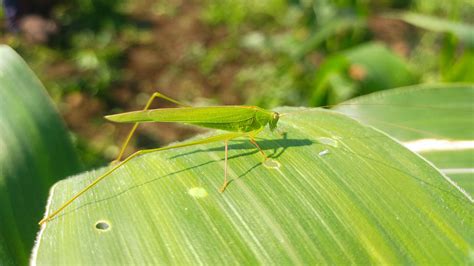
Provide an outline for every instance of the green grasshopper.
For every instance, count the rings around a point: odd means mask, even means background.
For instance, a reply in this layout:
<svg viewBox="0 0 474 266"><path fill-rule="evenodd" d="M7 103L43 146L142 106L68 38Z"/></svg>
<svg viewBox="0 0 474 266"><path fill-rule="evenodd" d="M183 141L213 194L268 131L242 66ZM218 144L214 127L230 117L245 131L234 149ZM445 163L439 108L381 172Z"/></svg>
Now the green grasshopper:
<svg viewBox="0 0 474 266"><path fill-rule="evenodd" d="M223 141L225 146L224 182L219 192L224 192L229 183L227 176L228 141L236 138L243 137L248 138L253 145L257 148L262 155L265 161L269 159L255 140L256 135L263 130L267 124L271 131L275 130L279 119L281 115L276 112L270 111L254 106L223 106L201 107L192 107L157 92L151 96L143 110L106 116L105 118L113 122L126 123L135 123L122 146L115 165L67 201L60 207L39 222L40 225L52 219L76 199L93 187L99 182L132 159L138 156L149 153L214 142ZM172 122L188 124L207 128L218 129L230 132L198 140L160 148L141 150L137 151L120 162L126 148L138 125L144 122ZM148 109L155 98L161 98L181 106L177 108Z"/></svg>

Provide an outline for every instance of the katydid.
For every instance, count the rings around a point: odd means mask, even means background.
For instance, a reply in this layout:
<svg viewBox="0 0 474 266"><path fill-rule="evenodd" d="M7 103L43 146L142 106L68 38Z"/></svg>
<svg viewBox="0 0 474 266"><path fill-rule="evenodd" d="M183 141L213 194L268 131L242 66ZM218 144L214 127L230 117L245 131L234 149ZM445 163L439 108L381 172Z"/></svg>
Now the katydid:
<svg viewBox="0 0 474 266"><path fill-rule="evenodd" d="M227 177L228 141L240 137L248 138L251 143L259 150L265 160L269 159L255 141L255 137L267 124L272 132L275 129L281 114L275 112L266 110L255 106L222 106L200 107L192 107L181 103L160 93L156 92L151 96L143 110L106 116L105 118L113 122L128 123L133 122L135 123L127 137L115 162L119 162L67 201L60 207L39 222L40 225L52 219L75 200L106 177L135 157L148 153L220 141L224 141L225 149L224 172L224 182L219 191L223 193L229 183ZM126 147L139 124L145 122L172 122L188 124L202 127L229 131L226 133L197 140L160 148L141 150L134 153L120 162ZM177 108L148 109L155 98L161 98L181 106Z"/></svg>

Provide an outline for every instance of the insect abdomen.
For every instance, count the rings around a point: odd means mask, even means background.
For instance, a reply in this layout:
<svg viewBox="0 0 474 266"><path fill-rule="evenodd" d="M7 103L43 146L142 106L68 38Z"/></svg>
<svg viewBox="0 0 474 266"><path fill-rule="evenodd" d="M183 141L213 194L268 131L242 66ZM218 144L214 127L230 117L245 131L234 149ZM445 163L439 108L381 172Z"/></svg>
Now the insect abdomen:
<svg viewBox="0 0 474 266"><path fill-rule="evenodd" d="M203 122L197 123L188 123L190 124L208 128L219 129L227 131L236 132L248 132L253 131L259 129L264 126L257 122L257 121L254 117L250 119L231 123L201 123Z"/></svg>

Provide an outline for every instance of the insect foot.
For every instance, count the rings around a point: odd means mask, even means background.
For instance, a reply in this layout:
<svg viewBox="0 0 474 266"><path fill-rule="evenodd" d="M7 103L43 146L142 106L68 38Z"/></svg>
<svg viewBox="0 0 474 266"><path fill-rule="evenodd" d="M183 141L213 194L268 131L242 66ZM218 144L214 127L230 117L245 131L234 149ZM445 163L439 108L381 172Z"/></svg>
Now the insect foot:
<svg viewBox="0 0 474 266"><path fill-rule="evenodd" d="M268 158L269 159L266 159L263 163L263 165L267 168L273 169L277 169L280 168L281 164L276 160Z"/></svg>
<svg viewBox="0 0 474 266"><path fill-rule="evenodd" d="M223 193L226 189L228 185L230 182L226 181L223 185L219 190L220 193Z"/></svg>
<svg viewBox="0 0 474 266"><path fill-rule="evenodd" d="M117 160L114 160L110 162L109 165L110 166L114 166L118 164L119 163L121 162Z"/></svg>

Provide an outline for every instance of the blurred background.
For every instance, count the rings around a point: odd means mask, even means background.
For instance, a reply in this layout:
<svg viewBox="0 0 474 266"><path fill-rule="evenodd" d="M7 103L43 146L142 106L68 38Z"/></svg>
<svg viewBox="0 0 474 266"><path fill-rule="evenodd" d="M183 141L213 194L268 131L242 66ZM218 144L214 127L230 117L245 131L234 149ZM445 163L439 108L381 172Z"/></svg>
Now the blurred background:
<svg viewBox="0 0 474 266"><path fill-rule="evenodd" d="M467 0L377 0L321 0L317 1L299 0L209 0L193 1L178 0L162 1L140 0L4 0L0 15L0 42L12 46L30 65L46 87L67 124L86 169L102 165L114 159L131 126L110 124L103 119L104 115L143 108L150 95L157 90L174 98L195 105L238 104L256 105L266 108L284 105L305 106L330 105L374 91L427 82L474 82L474 39L472 27L474 20L474 2ZM141 127L127 152L141 148L154 147L190 137L197 132L184 126L147 124ZM173 105L155 102L154 107Z"/></svg>

